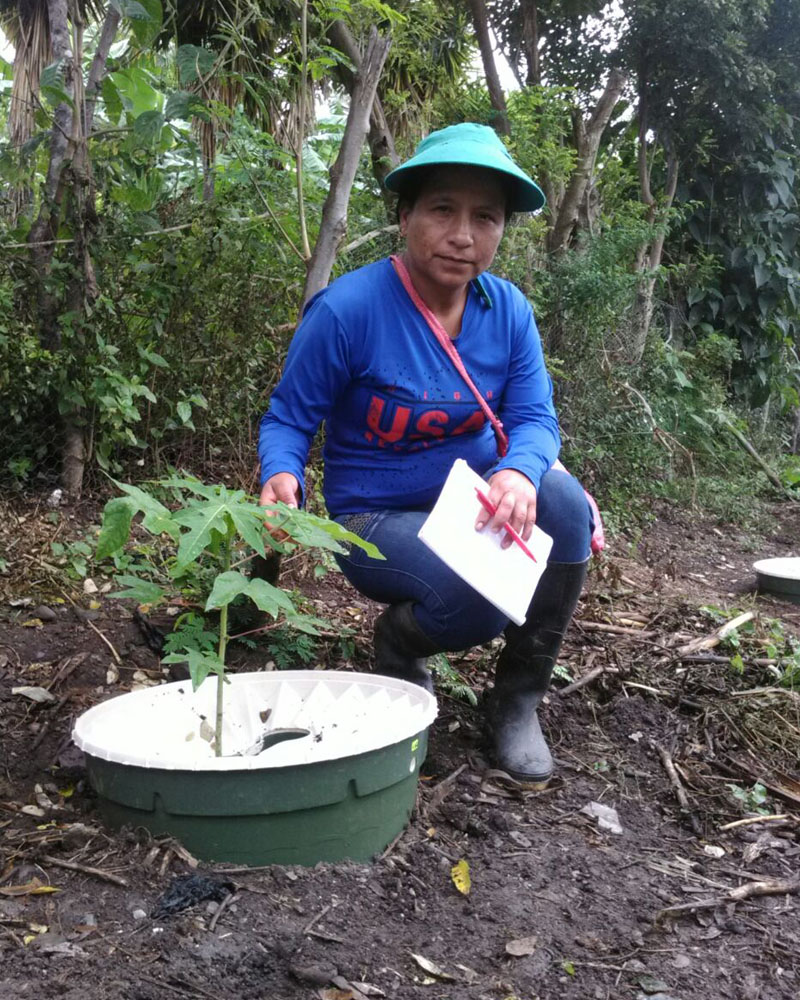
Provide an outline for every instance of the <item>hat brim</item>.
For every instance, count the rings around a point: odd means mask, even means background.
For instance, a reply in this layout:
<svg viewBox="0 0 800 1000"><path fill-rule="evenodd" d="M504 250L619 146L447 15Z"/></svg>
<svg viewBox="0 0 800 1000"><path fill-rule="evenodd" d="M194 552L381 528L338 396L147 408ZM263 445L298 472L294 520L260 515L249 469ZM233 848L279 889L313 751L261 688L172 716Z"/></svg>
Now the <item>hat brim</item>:
<svg viewBox="0 0 800 1000"><path fill-rule="evenodd" d="M466 166L490 170L502 175L509 194L508 209L513 212L536 212L545 205L546 199L540 187L530 178L508 157L482 144L460 140L456 142L446 142L419 153L389 173L384 181L386 188L397 194L414 175L430 168L449 165Z"/></svg>

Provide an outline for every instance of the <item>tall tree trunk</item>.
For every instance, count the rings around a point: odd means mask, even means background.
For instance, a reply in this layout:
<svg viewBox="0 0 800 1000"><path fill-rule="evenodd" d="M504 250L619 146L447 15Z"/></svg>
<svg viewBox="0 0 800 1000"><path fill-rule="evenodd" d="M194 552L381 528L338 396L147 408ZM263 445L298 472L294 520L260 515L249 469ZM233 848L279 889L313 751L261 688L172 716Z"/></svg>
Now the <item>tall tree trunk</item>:
<svg viewBox="0 0 800 1000"><path fill-rule="evenodd" d="M498 75L493 52L489 30L488 17L484 0L469 0L472 13L473 23L478 41L491 104L495 112L495 116L492 125L499 135L510 136L510 127L504 94Z"/></svg>
<svg viewBox="0 0 800 1000"><path fill-rule="evenodd" d="M93 185L87 143L98 95L106 70L108 55L120 22L119 12L109 5L89 74L85 93L80 69L82 58L82 28L76 12L74 22L76 50L73 54L68 16L68 0L48 0L48 15L53 58L63 66L63 90L69 100L59 104L54 113L48 166L38 215L31 228L28 239L38 286L37 302L39 339L43 347L55 353L62 349L59 315L62 309L75 315L78 329L87 304L98 294L89 245L96 226ZM76 410L60 417L62 456L62 485L71 495L80 493L85 468L84 415ZM74 236L72 247L74 274L62 303L49 284L57 231L64 211L68 214Z"/></svg>
<svg viewBox="0 0 800 1000"><path fill-rule="evenodd" d="M327 285L335 258L337 247L345 231L349 199L361 151L367 132L378 83L391 42L388 37L380 37L373 27L351 99L347 122L339 153L331 171L331 185L323 207L319 234L308 266L303 298L303 305L318 291Z"/></svg>
<svg viewBox="0 0 800 1000"><path fill-rule="evenodd" d="M667 226L668 213L673 203L677 187L679 168L678 158L671 149L667 149L667 171L663 195L659 204L653 195L651 185L651 174L652 162L648 162L647 129L646 115L640 107L640 121L638 147L638 160L641 200L648 206L647 219L651 225L660 224L651 242L640 247L636 259L636 270L641 276L627 328L627 336L622 351L622 359L633 366L641 362L653 317L655 289L662 258Z"/></svg>
<svg viewBox="0 0 800 1000"><path fill-rule="evenodd" d="M541 82L541 76L539 54L538 9L537 0L521 0L521 4L523 19L523 47L525 54L527 67L526 86L538 86Z"/></svg>
<svg viewBox="0 0 800 1000"><path fill-rule="evenodd" d="M380 98L376 93L370 113L369 128L367 139L370 150L373 173L388 209L394 205L394 196L385 188L384 181L389 172L400 163L396 152L394 138L386 118ZM346 56L355 68L355 73L343 64L339 67L339 73L351 98L355 89L362 62L362 55L348 27L343 21L338 20L333 22L328 30L328 37L332 45Z"/></svg>
<svg viewBox="0 0 800 1000"><path fill-rule="evenodd" d="M626 83L626 77L618 70L613 70L601 95L588 121L584 122L577 108L573 115L574 139L577 152L576 165L559 204L551 207L553 225L548 235L547 246L549 253L559 253L566 249L569 245L576 227L581 207L593 174L601 138Z"/></svg>
<svg viewBox="0 0 800 1000"><path fill-rule="evenodd" d="M48 0L48 13L53 61L60 61L63 68L63 92L70 99L59 104L54 113L50 145L50 156L42 192L41 204L37 218L32 226L28 237L38 282L39 339L43 347L52 351L58 351L61 341L57 318L57 302L53 293L46 288L51 264L63 197L63 174L65 166L74 151L72 147L72 113L71 106L74 102L74 61L71 49L66 0Z"/></svg>

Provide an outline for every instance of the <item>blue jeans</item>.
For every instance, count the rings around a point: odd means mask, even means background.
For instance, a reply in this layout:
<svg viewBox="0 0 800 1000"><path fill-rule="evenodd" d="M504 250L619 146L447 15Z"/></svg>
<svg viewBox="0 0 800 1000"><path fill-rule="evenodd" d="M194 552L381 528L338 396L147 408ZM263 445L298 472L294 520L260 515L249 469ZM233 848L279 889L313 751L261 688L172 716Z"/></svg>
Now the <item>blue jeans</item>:
<svg viewBox="0 0 800 1000"><path fill-rule="evenodd" d="M346 578L362 595L379 602L389 604L412 601L417 622L424 633L444 650L460 650L484 643L500 635L508 623L508 619L459 577L416 536L427 515L427 511L387 511L359 515L356 534L377 546L386 561L369 558L361 549L354 547L349 554L335 557ZM581 563L589 558L592 523L591 513L580 483L567 473L550 470L542 479L537 497L537 525L554 539L549 562ZM353 514L336 518L345 524Z"/></svg>

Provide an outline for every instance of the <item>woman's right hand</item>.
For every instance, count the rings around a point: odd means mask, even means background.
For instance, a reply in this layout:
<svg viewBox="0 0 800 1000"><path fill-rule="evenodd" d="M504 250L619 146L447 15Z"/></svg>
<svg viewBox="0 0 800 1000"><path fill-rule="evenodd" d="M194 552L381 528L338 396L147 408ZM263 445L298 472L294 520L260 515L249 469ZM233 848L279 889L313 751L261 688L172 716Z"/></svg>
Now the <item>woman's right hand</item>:
<svg viewBox="0 0 800 1000"><path fill-rule="evenodd" d="M296 477L292 473L282 472L276 474L269 478L262 488L259 499L259 505L266 506L281 502L292 508L298 508L300 497L300 486ZM267 521L264 525L270 533L280 540L287 537L286 533L277 528L271 527ZM275 512L270 511L265 515L269 518L277 516Z"/></svg>

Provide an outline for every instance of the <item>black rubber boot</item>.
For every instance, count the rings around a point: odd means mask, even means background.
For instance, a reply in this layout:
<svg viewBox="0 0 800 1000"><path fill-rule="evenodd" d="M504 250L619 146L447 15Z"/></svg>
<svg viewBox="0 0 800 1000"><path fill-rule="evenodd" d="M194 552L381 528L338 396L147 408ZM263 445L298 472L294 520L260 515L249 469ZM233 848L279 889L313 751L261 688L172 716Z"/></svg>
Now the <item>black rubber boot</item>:
<svg viewBox="0 0 800 1000"><path fill-rule="evenodd" d="M550 563L537 586L523 626L510 625L505 629L506 645L497 660L494 688L488 702L488 719L491 729L495 765L519 781L539 785L546 783L552 775L553 761L539 725L537 710L548 688L564 634L576 608L587 573L588 561L576 564Z"/></svg>
<svg viewBox="0 0 800 1000"><path fill-rule="evenodd" d="M375 672L381 675L398 678L418 685L433 694L434 690L432 677L426 665L426 657L441 651L441 647L436 644L423 633L414 616L412 601L389 606L376 620L374 635Z"/></svg>

